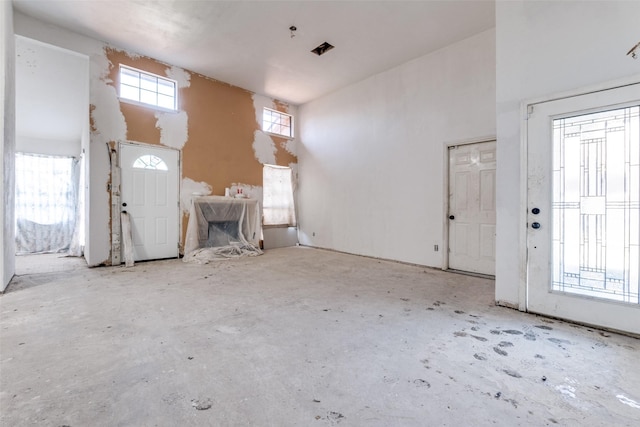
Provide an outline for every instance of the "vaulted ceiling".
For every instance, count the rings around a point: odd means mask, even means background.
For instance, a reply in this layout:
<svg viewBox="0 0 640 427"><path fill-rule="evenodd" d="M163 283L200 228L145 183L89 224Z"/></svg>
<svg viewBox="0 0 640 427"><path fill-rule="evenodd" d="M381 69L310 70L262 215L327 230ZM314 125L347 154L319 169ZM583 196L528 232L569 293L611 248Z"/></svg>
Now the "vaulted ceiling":
<svg viewBox="0 0 640 427"><path fill-rule="evenodd" d="M345 86L494 27L494 1L477 0L351 1L263 1L119 0L14 0L14 7L20 12L131 51L191 70L246 89L294 104L302 104ZM309 52L325 41L336 47L321 56Z"/></svg>

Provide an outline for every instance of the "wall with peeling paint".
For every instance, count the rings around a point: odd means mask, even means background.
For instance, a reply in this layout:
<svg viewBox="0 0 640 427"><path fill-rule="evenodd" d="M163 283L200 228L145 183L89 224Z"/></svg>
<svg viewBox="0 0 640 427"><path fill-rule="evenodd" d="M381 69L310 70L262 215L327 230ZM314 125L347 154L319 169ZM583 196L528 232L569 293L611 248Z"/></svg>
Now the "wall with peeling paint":
<svg viewBox="0 0 640 427"><path fill-rule="evenodd" d="M0 164L0 176L2 176L2 184L3 204L0 208L0 240L2 244L2 254L0 254L0 293L4 290L9 283L15 272L14 196L15 120L15 47L13 29L14 25L12 7L11 2L3 1L0 6L0 111L2 118L0 125L0 150L3 160Z"/></svg>
<svg viewBox="0 0 640 427"><path fill-rule="evenodd" d="M294 142L266 134L260 130L262 105L296 115L296 109L237 87L110 46L94 40L16 13L16 33L88 55L90 59L91 138L90 143L90 224L87 239L87 259L90 265L108 264L110 245L110 200L107 188L110 179L107 143L124 140L163 145L180 150L182 166L181 204L186 216L192 193L223 195L226 187L241 188L251 197L262 199L262 163L270 163L293 167L297 171L297 161ZM179 89L177 112L161 111L128 102L120 102L117 95L119 64L125 65L177 80ZM185 217L183 221L183 237L187 222Z"/></svg>
<svg viewBox="0 0 640 427"><path fill-rule="evenodd" d="M239 187L250 197L262 200L262 164L296 165L297 161L295 154L295 145L292 141L265 133L261 129L263 106L295 114L295 108L210 78L158 62L150 58L134 55L109 47L105 52L111 66L108 81L118 82L119 63L125 65L178 80L178 112L166 112L131 103L122 102L120 108L127 126L126 140L167 146L181 150L182 159L181 206L184 215L188 214L191 193L224 195L225 188L230 188L233 194ZM187 220L183 218L183 233L186 233Z"/></svg>
<svg viewBox="0 0 640 427"><path fill-rule="evenodd" d="M298 144L299 166L299 235L301 244L437 267L442 266L442 252L434 252L434 244L442 245L443 231L444 159L446 143L495 136L495 30L490 30L367 79L302 106L299 110L301 129Z"/></svg>

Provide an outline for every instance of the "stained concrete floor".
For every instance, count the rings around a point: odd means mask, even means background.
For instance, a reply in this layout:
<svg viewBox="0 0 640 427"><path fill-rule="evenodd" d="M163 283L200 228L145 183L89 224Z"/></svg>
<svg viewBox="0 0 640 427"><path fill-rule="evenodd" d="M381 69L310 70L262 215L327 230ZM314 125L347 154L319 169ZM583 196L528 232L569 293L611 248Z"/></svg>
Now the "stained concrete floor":
<svg viewBox="0 0 640 427"><path fill-rule="evenodd" d="M258 257L197 266L173 260L137 264L132 268L84 268L18 276L0 299L0 424L4 426L342 426L544 426L638 426L640 418L640 339L521 313L493 305L493 281L424 268L307 248L273 249Z"/></svg>

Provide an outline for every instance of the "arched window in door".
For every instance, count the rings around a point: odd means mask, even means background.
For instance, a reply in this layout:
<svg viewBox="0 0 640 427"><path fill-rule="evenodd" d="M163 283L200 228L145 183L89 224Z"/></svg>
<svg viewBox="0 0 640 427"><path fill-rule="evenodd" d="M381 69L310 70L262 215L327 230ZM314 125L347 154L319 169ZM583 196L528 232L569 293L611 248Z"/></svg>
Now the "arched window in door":
<svg viewBox="0 0 640 427"><path fill-rule="evenodd" d="M133 168L146 169L166 171L168 170L166 163L162 159L158 157L153 155L147 154L148 155L143 155L139 157L135 160L133 164Z"/></svg>

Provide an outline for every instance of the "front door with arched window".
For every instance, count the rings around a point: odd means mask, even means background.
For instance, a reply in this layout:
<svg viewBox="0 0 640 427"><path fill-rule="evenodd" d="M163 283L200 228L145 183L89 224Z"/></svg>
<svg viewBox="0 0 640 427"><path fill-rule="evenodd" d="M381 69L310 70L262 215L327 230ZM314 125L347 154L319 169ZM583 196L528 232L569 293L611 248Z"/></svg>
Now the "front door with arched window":
<svg viewBox="0 0 640 427"><path fill-rule="evenodd" d="M134 257L136 261L177 257L179 253L178 245L179 241L179 151L156 146L125 143L120 143L121 190L122 211L127 211L130 217Z"/></svg>

